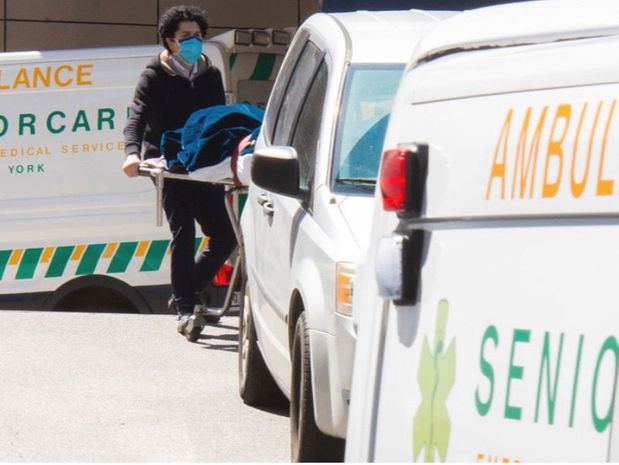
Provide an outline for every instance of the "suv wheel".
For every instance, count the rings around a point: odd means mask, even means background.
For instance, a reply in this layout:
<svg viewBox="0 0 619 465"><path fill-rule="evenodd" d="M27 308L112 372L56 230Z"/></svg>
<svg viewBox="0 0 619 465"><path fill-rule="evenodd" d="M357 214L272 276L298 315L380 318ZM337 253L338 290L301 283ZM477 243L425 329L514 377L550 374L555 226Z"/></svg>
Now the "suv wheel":
<svg viewBox="0 0 619 465"><path fill-rule="evenodd" d="M239 393L245 404L255 406L276 407L285 405L287 400L273 379L264 361L257 345L257 338L252 315L248 288L244 278L242 287L239 313L238 365Z"/></svg>
<svg viewBox="0 0 619 465"><path fill-rule="evenodd" d="M297 320L292 349L292 380L290 409L291 431L291 460L295 462L316 462L325 461L330 462L343 461L345 441L324 434L317 427L314 416L312 382L310 362L310 345L305 314L303 311Z"/></svg>

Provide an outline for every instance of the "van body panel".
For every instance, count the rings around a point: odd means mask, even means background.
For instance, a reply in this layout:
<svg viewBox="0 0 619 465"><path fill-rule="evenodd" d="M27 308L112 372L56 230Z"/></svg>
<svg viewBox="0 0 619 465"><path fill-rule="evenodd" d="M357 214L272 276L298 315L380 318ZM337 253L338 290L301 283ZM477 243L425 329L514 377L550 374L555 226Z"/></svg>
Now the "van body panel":
<svg viewBox="0 0 619 465"><path fill-rule="evenodd" d="M109 274L135 286L144 285L164 285L170 280L164 258L169 241L166 230L154 227L152 202L154 195L151 184L127 179L119 168L123 158L123 142L122 133L137 76L151 57L152 46L136 50L122 49L114 56L113 50L96 51L91 58L87 52L42 52L35 61L27 59L20 62L16 56L2 64L2 85L10 87L1 91L3 109L0 119L3 123L0 154L2 184L4 188L0 218L4 233L0 241L0 249L10 257L3 264L2 294L12 294L53 291L72 278L88 274Z"/></svg>
<svg viewBox="0 0 619 465"><path fill-rule="evenodd" d="M568 3L559 14L559 2L533 2L529 5L502 6L473 14L499 21L489 27L502 48L460 51L409 64L397 93L383 150L428 145L429 155L423 207L419 216L384 211L378 188L370 241L359 268L353 311L359 327L348 429L346 459L357 461L605 461L616 455L616 438L612 436L619 362L615 312L619 299L614 279L619 250L614 239L619 232L618 190L617 65L604 57L616 54L616 37L576 38L594 19L591 13L578 17L584 3ZM396 235L414 240L412 230L424 231L419 283L413 302L399 303L379 297L376 278L378 242ZM536 22L538 13L572 18L561 34L571 40L509 47L503 40L523 22L512 22L522 7ZM615 5L603 1L586 3L599 19L618 26ZM404 260L403 269L410 271L415 264ZM456 30L463 18L452 18ZM439 26L446 32L450 18ZM486 34L480 27L470 34Z"/></svg>
<svg viewBox="0 0 619 465"><path fill-rule="evenodd" d="M386 461L418 460L430 457L443 460L470 461L493 457L522 461L552 461L561 456L577 461L605 461L607 454L617 361L616 333L610 325L619 298L611 282L618 249L591 254L589 244L610 241L618 232L618 225L596 226L574 224L569 227L487 227L433 231L421 278L423 285L419 304L415 306L390 306L389 311L377 415L375 460ZM436 452L423 443L428 438L425 421L435 426ZM426 376L439 382L434 395L426 390ZM433 416L425 418L427 403L434 400ZM427 364L433 360L439 372L432 378ZM439 337L443 347L436 348Z"/></svg>
<svg viewBox="0 0 619 465"><path fill-rule="evenodd" d="M619 51L619 42L615 39L599 39L573 45L566 43L550 46L537 58L553 65L557 72L547 72L551 77L563 75L552 88L545 88L533 75L519 86L502 85L487 95L476 95L477 83L472 84L472 95L462 99L463 91L453 99L435 99L442 89L447 96L450 81L436 86L437 75L424 74L424 67L418 68L404 79L402 86L413 87L413 80L420 86L433 87L434 101L421 98L418 104L415 90L401 98L411 97L410 104L397 106L391 118L406 121L399 136L404 141L430 144L427 200L423 217L427 219L507 216L587 214L618 214L615 180L619 175L619 160L612 155L619 147L619 128L616 97L619 81L600 85L599 80L619 78L619 67L610 66L598 49ZM480 70L485 79L501 81L507 65L504 56L472 57L466 68ZM553 58L553 47L564 60L573 55L574 62L570 71ZM443 67L452 73L461 69L446 61ZM586 56L595 57L596 65L588 70ZM521 60L526 60L526 50L520 50ZM531 55L539 55L535 47L530 47ZM602 72L602 59L610 73ZM438 67L439 63L429 63L428 68ZM471 161L470 153L475 153L475 162ZM544 85L550 81L543 77Z"/></svg>

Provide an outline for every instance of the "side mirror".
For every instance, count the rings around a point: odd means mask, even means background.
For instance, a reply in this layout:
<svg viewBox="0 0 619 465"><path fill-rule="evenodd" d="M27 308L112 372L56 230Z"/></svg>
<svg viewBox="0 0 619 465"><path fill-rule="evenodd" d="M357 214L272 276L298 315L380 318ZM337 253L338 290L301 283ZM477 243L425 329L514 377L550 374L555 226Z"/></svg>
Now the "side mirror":
<svg viewBox="0 0 619 465"><path fill-rule="evenodd" d="M254 152L252 161L251 174L252 181L258 186L271 192L297 198L304 198L305 192L300 185L300 173L299 164L296 151L293 147L285 146L272 146L262 148Z"/></svg>

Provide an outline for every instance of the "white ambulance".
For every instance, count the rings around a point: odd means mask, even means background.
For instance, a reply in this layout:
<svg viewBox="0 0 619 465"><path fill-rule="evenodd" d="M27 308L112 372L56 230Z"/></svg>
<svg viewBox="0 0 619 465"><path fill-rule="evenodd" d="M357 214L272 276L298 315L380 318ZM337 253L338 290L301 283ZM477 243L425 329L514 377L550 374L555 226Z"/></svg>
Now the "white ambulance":
<svg viewBox="0 0 619 465"><path fill-rule="evenodd" d="M97 309L142 312L167 312L165 302L169 294L169 233L167 228L155 228L153 183L146 179L127 179L119 168L124 158L122 132L137 79L147 62L162 50L159 45L41 52L20 52L0 54L0 231L0 309ZM289 30L233 30L207 41L203 49L213 63L221 69L228 102L242 101L264 106L293 31ZM198 254L207 245L207 238L196 237L195 247Z"/></svg>
<svg viewBox="0 0 619 465"><path fill-rule="evenodd" d="M567 1L550 0L473 10L446 20L424 37L406 70L397 93L385 141L370 247L365 263L358 270L352 309L359 325L347 439L347 461L432 461L489 462L546 461L594 462L619 459L619 429L612 425L617 416L616 394L619 359L619 133L619 4L611 0Z"/></svg>

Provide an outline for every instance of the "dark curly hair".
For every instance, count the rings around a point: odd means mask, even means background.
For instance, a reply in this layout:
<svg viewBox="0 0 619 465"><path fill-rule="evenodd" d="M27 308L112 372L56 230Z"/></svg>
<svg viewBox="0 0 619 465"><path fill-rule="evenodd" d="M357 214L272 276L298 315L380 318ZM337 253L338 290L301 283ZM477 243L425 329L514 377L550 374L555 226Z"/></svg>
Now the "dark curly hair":
<svg viewBox="0 0 619 465"><path fill-rule="evenodd" d="M206 12L197 6L189 6L182 5L178 6L174 6L166 10L161 16L159 22L158 32L165 48L169 50L169 48L165 40L168 37L173 37L178 28L179 23L183 21L195 21L200 28L203 37L205 37L208 29L208 25Z"/></svg>

